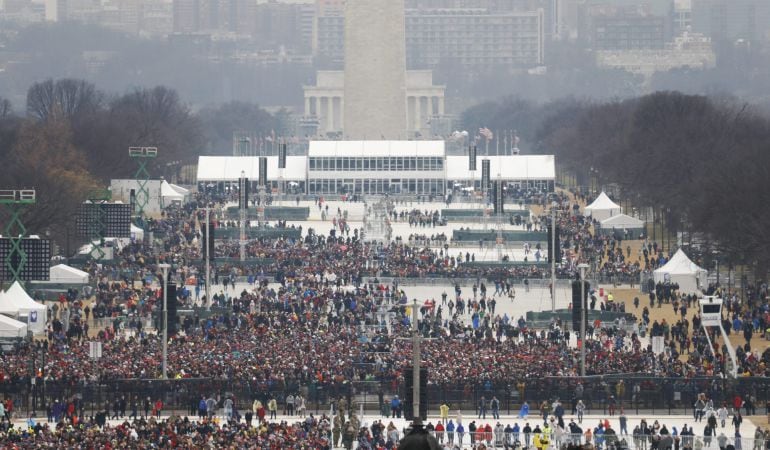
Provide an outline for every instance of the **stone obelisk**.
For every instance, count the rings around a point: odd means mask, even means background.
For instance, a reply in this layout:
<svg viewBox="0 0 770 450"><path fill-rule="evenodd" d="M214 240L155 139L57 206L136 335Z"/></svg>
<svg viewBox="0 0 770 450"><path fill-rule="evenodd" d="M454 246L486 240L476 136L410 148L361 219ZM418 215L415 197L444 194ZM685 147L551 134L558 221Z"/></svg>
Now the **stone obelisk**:
<svg viewBox="0 0 770 450"><path fill-rule="evenodd" d="M345 77L344 100L344 137L348 140L402 140L407 138L405 30L405 10L404 0L347 0L345 8Z"/></svg>

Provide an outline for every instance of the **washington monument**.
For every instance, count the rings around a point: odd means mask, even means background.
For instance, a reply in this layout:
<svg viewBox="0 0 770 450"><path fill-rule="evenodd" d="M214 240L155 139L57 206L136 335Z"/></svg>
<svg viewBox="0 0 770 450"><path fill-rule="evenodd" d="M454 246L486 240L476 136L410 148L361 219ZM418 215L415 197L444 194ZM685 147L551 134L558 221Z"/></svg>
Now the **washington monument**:
<svg viewBox="0 0 770 450"><path fill-rule="evenodd" d="M407 129L406 94L405 21L405 0L347 0L345 8L345 76L344 99L344 138L352 140L406 139Z"/></svg>

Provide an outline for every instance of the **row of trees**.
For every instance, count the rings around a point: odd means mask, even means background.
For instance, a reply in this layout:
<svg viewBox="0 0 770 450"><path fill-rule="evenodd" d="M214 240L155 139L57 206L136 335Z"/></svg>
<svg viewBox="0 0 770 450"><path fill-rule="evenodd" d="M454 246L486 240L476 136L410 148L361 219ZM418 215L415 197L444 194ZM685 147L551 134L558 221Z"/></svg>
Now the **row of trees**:
<svg viewBox="0 0 770 450"><path fill-rule="evenodd" d="M28 209L24 220L31 232L46 233L62 244L74 235L72 213L90 192L107 185L110 179L133 177L138 166L128 156L128 146L154 146L159 148L159 156L149 165L150 174L172 179L182 165L195 163L199 154L229 154L232 150L232 133L239 130L269 133L273 130L279 131L279 120L255 105L232 103L194 113L181 100L175 90L160 86L149 89L135 89L121 95L109 95L84 80L62 79L35 83L28 90L25 114L15 113L9 101L0 98L0 161L0 179L4 180L2 188L37 188L38 206Z"/></svg>
<svg viewBox="0 0 770 450"><path fill-rule="evenodd" d="M770 267L770 234L764 228L770 221L770 194L764 184L770 179L770 121L763 111L730 99L687 95L675 92L660 92L646 96L627 100L597 103L568 100L542 105L512 99L486 104L468 111L463 117L467 130L485 122L500 128L519 128L525 144L521 148L537 153L555 153L559 169L572 173L581 185L589 186L591 177L599 177L598 183L618 185L622 197L639 207L648 206L662 212L669 228L683 230L704 236L711 250L717 250L728 262L736 264L753 264L763 276Z"/></svg>

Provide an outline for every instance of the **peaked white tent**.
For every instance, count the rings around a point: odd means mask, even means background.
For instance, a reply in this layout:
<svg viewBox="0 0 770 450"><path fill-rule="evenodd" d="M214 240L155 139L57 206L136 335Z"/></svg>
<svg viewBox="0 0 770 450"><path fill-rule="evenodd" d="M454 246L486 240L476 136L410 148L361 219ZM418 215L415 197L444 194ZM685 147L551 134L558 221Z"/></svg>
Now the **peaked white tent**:
<svg viewBox="0 0 770 450"><path fill-rule="evenodd" d="M176 189L170 184L164 180L161 184L161 195L165 205L175 201L183 202L186 194L180 191L187 191L187 190L177 186L178 189Z"/></svg>
<svg viewBox="0 0 770 450"><path fill-rule="evenodd" d="M46 328L46 323L47 307L34 301L17 281L13 283L7 291L0 293L0 314L4 314L12 317L19 318L28 325L29 329L35 334L43 333Z"/></svg>
<svg viewBox="0 0 770 450"><path fill-rule="evenodd" d="M654 271L653 275L655 283L668 281L678 284L681 292L684 294L691 294L700 293L703 288L707 287L707 271L703 269L691 261L687 255L680 249L674 255L664 266Z"/></svg>
<svg viewBox="0 0 770 450"><path fill-rule="evenodd" d="M622 213L621 207L615 203L603 192L593 202L585 208L585 214L600 222Z"/></svg>
<svg viewBox="0 0 770 450"><path fill-rule="evenodd" d="M71 284L87 284L89 281L89 277L88 273L64 264L60 264L51 267L49 271L49 281L46 283Z"/></svg>
<svg viewBox="0 0 770 450"><path fill-rule="evenodd" d="M1 314L0 315L0 338L22 338L26 337L28 328L26 324L22 322L15 320Z"/></svg>

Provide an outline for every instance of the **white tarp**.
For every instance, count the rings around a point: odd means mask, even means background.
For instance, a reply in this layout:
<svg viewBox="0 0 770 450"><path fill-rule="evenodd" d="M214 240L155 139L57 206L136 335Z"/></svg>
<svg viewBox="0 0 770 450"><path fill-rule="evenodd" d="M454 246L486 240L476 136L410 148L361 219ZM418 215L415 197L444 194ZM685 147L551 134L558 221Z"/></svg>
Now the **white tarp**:
<svg viewBox="0 0 770 450"><path fill-rule="evenodd" d="M22 338L26 337L28 328L26 324L1 314L0 315L0 338Z"/></svg>
<svg viewBox="0 0 770 450"><path fill-rule="evenodd" d="M593 202L585 208L585 214L600 222L622 213L621 207L615 203L603 192Z"/></svg>
<svg viewBox="0 0 770 450"><path fill-rule="evenodd" d="M645 227L645 222L639 219L623 214L619 214L601 221L601 225L602 229L616 229L620 230L625 229L641 229Z"/></svg>
<svg viewBox="0 0 770 450"><path fill-rule="evenodd" d="M7 291L0 293L0 313L8 315L12 317L20 318L27 323L30 330L35 334L43 333L46 329L46 322L47 308L43 305L34 301L26 292L18 282L14 282Z"/></svg>
<svg viewBox="0 0 770 450"><path fill-rule="evenodd" d="M87 284L89 281L89 277L88 273L64 264L60 264L51 267L49 271L50 278L46 283L76 284Z"/></svg>
<svg viewBox="0 0 770 450"><path fill-rule="evenodd" d="M655 283L668 281L678 284L680 291L684 294L694 294L699 293L707 287L707 278L708 274L706 270L693 263L685 253L680 249L676 253L664 266L654 271L653 275Z"/></svg>

